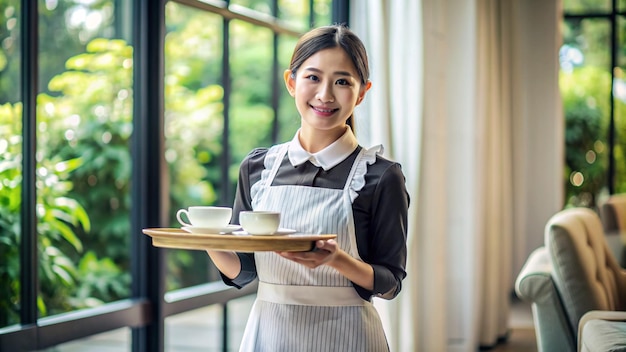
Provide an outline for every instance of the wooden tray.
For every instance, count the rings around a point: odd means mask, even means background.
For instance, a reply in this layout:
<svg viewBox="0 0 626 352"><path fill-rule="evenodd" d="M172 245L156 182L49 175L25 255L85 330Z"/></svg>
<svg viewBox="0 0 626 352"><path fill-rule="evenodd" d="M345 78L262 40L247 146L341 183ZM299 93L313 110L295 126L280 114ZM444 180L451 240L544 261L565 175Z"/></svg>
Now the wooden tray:
<svg viewBox="0 0 626 352"><path fill-rule="evenodd" d="M270 235L258 236L226 234L192 234L181 229L175 228L149 228L143 229L143 233L152 237L152 244L157 247L184 249L205 250L210 249L214 250L247 252L264 251L308 251L314 249L314 242L318 240L325 240L337 238L335 234L323 234L319 235L298 233L285 235Z"/></svg>

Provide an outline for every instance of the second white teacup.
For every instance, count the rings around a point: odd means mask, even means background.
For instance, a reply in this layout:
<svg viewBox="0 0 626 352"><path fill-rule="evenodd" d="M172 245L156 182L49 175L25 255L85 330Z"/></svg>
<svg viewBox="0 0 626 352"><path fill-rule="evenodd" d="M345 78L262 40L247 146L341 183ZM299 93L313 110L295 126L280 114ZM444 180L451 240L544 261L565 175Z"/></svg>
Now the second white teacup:
<svg viewBox="0 0 626 352"><path fill-rule="evenodd" d="M229 223L232 213L232 209L228 207L210 206L192 206L187 209L179 209L176 216L180 224L184 226L197 227L216 229L220 229L226 227ZM183 215L185 215L189 222L187 222L183 219Z"/></svg>
<svg viewBox="0 0 626 352"><path fill-rule="evenodd" d="M269 235L273 234L278 230L280 222L280 212L264 211L242 211L239 215L239 220L241 225L245 231L252 235Z"/></svg>

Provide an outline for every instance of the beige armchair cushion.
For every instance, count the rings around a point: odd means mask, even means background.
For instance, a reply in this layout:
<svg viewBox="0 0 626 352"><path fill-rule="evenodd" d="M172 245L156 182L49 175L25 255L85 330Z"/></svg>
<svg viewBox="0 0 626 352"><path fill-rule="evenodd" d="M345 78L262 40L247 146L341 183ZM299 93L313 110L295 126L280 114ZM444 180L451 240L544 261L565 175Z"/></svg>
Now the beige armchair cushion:
<svg viewBox="0 0 626 352"><path fill-rule="evenodd" d="M583 315L579 323L578 340L578 352L611 352L626 351L626 312L622 311L590 311Z"/></svg>

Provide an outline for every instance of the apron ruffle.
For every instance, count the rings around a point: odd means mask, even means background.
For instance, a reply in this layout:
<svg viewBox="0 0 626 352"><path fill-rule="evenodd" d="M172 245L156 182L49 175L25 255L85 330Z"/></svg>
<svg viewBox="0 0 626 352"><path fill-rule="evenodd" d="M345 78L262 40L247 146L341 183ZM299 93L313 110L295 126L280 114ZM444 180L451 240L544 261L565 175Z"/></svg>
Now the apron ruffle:
<svg viewBox="0 0 626 352"><path fill-rule="evenodd" d="M367 172L367 166L375 163L377 155L382 155L384 149L382 145L377 145L365 150L361 158L356 166L355 173L351 181L349 190L351 203L358 197L358 192L364 187L365 183L365 176Z"/></svg>

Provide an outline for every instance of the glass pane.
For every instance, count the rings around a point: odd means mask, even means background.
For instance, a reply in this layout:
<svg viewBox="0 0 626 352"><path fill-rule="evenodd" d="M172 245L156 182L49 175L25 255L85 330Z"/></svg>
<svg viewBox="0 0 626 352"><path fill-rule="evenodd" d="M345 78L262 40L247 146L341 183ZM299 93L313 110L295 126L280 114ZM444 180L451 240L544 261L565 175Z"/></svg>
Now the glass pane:
<svg viewBox="0 0 626 352"><path fill-rule="evenodd" d="M564 0L563 5L564 12L569 13L575 13L577 14L584 13L611 12L611 4L612 0Z"/></svg>
<svg viewBox="0 0 626 352"><path fill-rule="evenodd" d="M21 64L20 60L21 56L20 39L20 0L5 0L0 8L0 104L12 103L14 104L20 101L20 89L21 85L19 81Z"/></svg>
<svg viewBox="0 0 626 352"><path fill-rule="evenodd" d="M16 0L4 1L3 7L0 11L0 186L0 287L4 288L0 292L0 328L20 322L19 310L20 302L20 221L22 166L22 106L20 92L21 83L19 79L21 66L20 60L21 50L19 39L20 17L20 1Z"/></svg>
<svg viewBox="0 0 626 352"><path fill-rule="evenodd" d="M115 5L127 12L130 1L77 2L72 0L42 2L39 8L40 39L39 43L40 93L37 100L37 161L37 197L40 278L40 315L44 316L94 306L129 297L131 280L129 271L130 195L131 159L129 147L132 130L132 46L122 38L128 34L128 24L115 19Z"/></svg>
<svg viewBox="0 0 626 352"><path fill-rule="evenodd" d="M87 338L68 342L51 348L40 350L40 352L65 352L88 351L114 351L118 352L131 351L131 329L127 328L123 328L100 334L91 336Z"/></svg>
<svg viewBox="0 0 626 352"><path fill-rule="evenodd" d="M618 0L618 3L617 8L619 12L626 12L626 0Z"/></svg>
<svg viewBox="0 0 626 352"><path fill-rule="evenodd" d="M609 68L611 64L610 53L610 24L608 20L590 18L592 19L572 20L568 20L564 23L563 32L563 47L560 52L561 56L561 65L566 64L565 70L578 66L597 67L605 70ZM574 53L579 51L580 55ZM575 49L570 52L570 48Z"/></svg>
<svg viewBox="0 0 626 352"><path fill-rule="evenodd" d="M614 88L615 128L615 147L614 151L615 161L615 193L626 193L626 51L622 48L626 48L626 18L620 16L618 19L618 34L619 48L623 49L618 51L618 67L614 70L615 76Z"/></svg>
<svg viewBox="0 0 626 352"><path fill-rule="evenodd" d="M223 343L223 310L221 305L215 304L199 309L172 316L165 319L165 341L166 351L221 351ZM237 341L235 346L240 345ZM230 349L234 351L237 349Z"/></svg>
<svg viewBox="0 0 626 352"><path fill-rule="evenodd" d="M564 27L564 44L560 51L561 68L560 79L560 88L563 100L566 124L565 136L566 142L566 165L565 169L566 203L570 205L594 207L599 194L606 191L606 178L608 163L608 154L607 133L609 126L611 74L610 67L609 22L601 19L587 19L579 21L566 21Z"/></svg>
<svg viewBox="0 0 626 352"><path fill-rule="evenodd" d="M254 148L259 147L267 147L272 144L271 135L274 113L271 105L272 83L273 34L270 30L235 20L231 24L231 54L230 58L232 82L231 105L231 143L232 149L231 182L236 184L240 161Z"/></svg>
<svg viewBox="0 0 626 352"><path fill-rule="evenodd" d="M303 32L307 31L311 26L310 11L310 0L278 0L278 6L279 10L278 17L292 28Z"/></svg>
<svg viewBox="0 0 626 352"><path fill-rule="evenodd" d="M173 227L180 227L175 218L176 210L193 205L212 205L218 203L222 183L220 170L223 154L223 89L221 85L223 24L222 17L168 1L166 8L165 73L165 159L169 167L171 214L170 220ZM201 251L170 250L167 256L167 289L171 290L219 279L218 274L213 270L207 254Z"/></svg>
<svg viewBox="0 0 626 352"><path fill-rule="evenodd" d="M315 26L328 25L332 23L332 0L314 0L313 6L313 10L315 14Z"/></svg>
<svg viewBox="0 0 626 352"><path fill-rule="evenodd" d="M300 126L300 116L296 108L294 100L285 87L283 77L283 71L289 68L290 60L298 38L296 38L289 36L279 36L279 50L278 57L280 69L278 73L280 77L279 92L280 92L279 119L280 132L279 133L279 142L288 141L292 139L295 133Z"/></svg>
<svg viewBox="0 0 626 352"><path fill-rule="evenodd" d="M246 7L246 8L265 14L271 15L272 11L271 4L272 0L230 0L230 5L236 5L232 8L236 8L236 6Z"/></svg>
<svg viewBox="0 0 626 352"><path fill-rule="evenodd" d="M190 311L166 318L165 323L165 351L223 351L223 309L221 305L215 304L196 310ZM237 351L243 336L243 333L255 296L250 295L228 301L228 315L229 351Z"/></svg>
<svg viewBox="0 0 626 352"><path fill-rule="evenodd" d="M229 346L234 347L239 347L240 342L243 338L243 334L247 320L253 305L256 295L250 295L228 301L228 324L230 336L229 337Z"/></svg>

